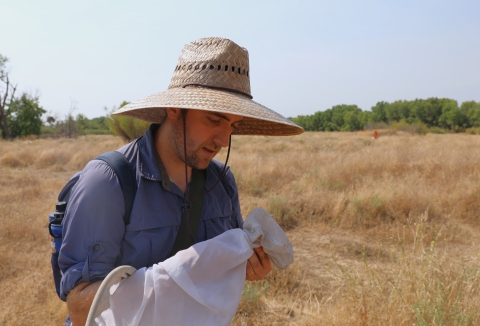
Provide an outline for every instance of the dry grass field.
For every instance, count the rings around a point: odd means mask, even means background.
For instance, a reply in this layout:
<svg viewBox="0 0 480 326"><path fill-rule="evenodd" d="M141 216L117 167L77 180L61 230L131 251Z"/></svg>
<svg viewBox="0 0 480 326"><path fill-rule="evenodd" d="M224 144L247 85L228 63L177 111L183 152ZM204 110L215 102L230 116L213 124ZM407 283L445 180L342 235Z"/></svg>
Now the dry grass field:
<svg viewBox="0 0 480 326"><path fill-rule="evenodd" d="M381 132L378 139L372 140L369 133L308 133L294 137L234 137L230 164L236 176L244 215L259 205L268 210L286 230L294 246L296 257L295 263L283 272L274 270L264 282L247 283L234 325L480 325L480 136L458 134L422 136ZM0 287L2 291L0 302L0 325L62 325L66 312L65 305L56 297L49 262L50 253L47 219L59 191L68 178L99 153L122 146L120 139L109 136L90 136L85 138L25 140L0 143Z"/></svg>

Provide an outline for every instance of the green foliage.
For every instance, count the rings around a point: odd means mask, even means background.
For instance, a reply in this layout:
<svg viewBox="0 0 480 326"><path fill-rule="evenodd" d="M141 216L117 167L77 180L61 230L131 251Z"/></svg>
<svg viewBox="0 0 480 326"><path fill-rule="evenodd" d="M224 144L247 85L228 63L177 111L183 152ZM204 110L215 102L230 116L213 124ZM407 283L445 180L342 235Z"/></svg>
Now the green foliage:
<svg viewBox="0 0 480 326"><path fill-rule="evenodd" d="M386 113L386 106L389 105L387 102L378 102L375 106L371 108L371 110L373 114L373 121L381 123L381 122L385 123L389 122L388 121Z"/></svg>
<svg viewBox="0 0 480 326"><path fill-rule="evenodd" d="M342 104L333 107L325 111L319 111L311 116L299 116L295 118L292 118L292 121L301 126L307 131L353 131L362 130L363 128L368 122L373 121L373 115L371 112L363 111L355 105L349 105Z"/></svg>
<svg viewBox="0 0 480 326"><path fill-rule="evenodd" d="M439 127L432 127L430 128L429 129L429 133L438 134L444 134L448 131L444 129Z"/></svg>
<svg viewBox="0 0 480 326"><path fill-rule="evenodd" d="M466 117L466 123L467 127L472 127L476 128L480 127L480 103L477 103L473 101L466 101L468 102L463 102L460 108L460 111L462 115Z"/></svg>
<svg viewBox="0 0 480 326"><path fill-rule="evenodd" d="M301 116L290 119L308 131L355 131L365 129L381 129L377 127L371 128L375 125L386 127L387 124L398 130L423 134L430 131L435 132L442 130L450 130L456 132L463 132L468 129L470 133L477 133L473 128L480 128L480 104L473 101L463 102L460 108L455 100L444 98L430 98L425 100L421 99L416 99L412 101L401 100L390 103L386 102L379 102L368 111L363 111L355 105L338 105L324 111L316 111L313 115Z"/></svg>
<svg viewBox="0 0 480 326"><path fill-rule="evenodd" d="M412 117L410 103L407 101L396 101L387 106L386 104L386 115L389 122L395 121L406 120L410 119Z"/></svg>
<svg viewBox="0 0 480 326"><path fill-rule="evenodd" d="M467 128L465 131L465 133L475 135L480 135L480 127L476 127L478 128Z"/></svg>
<svg viewBox="0 0 480 326"><path fill-rule="evenodd" d="M242 296L243 300L255 302L257 301L264 296L265 293L269 290L270 286L268 282L266 281L260 281L256 282L246 282L243 289L242 294Z"/></svg>
<svg viewBox="0 0 480 326"><path fill-rule="evenodd" d="M422 298L414 304L414 312L420 326L441 325L445 325L464 326L469 325L470 319L469 315L459 311L457 304L459 300L459 295L458 293L453 306L449 307L448 298L446 298L447 293L444 293L442 288L436 290L439 292L434 293L435 298L434 298L433 302L423 300Z"/></svg>
<svg viewBox="0 0 480 326"><path fill-rule="evenodd" d="M126 116L112 115L110 113L108 123L109 128L113 134L121 137L125 142L129 142L143 135L150 125L152 123L141 120ZM128 104L125 100L119 107L120 108Z"/></svg>
<svg viewBox="0 0 480 326"><path fill-rule="evenodd" d="M33 134L40 135L42 124L41 116L46 112L39 104L38 97L33 97L25 93L21 97L13 100L6 111L7 123L12 137L24 137Z"/></svg>
<svg viewBox="0 0 480 326"><path fill-rule="evenodd" d="M461 272L455 280L451 283L447 283L439 277L433 282L428 285L428 294L420 297L414 304L414 312L419 324L423 326L436 325L455 325L457 326L470 325L471 318L468 312L463 309L464 295L460 292L455 291L454 287L457 282L467 285L475 281L478 277L479 273L477 269L463 267Z"/></svg>
<svg viewBox="0 0 480 326"><path fill-rule="evenodd" d="M112 134L108 126L108 118L104 116L90 119L83 114L78 114L75 118L71 114L67 114L64 120L58 120L52 116L47 116L45 123L41 128L41 135L56 137L61 136L75 137L79 135L87 135Z"/></svg>
<svg viewBox="0 0 480 326"><path fill-rule="evenodd" d="M100 117L89 119L83 114L78 114L75 120L76 129L80 135L95 134L111 134L108 124L108 117Z"/></svg>

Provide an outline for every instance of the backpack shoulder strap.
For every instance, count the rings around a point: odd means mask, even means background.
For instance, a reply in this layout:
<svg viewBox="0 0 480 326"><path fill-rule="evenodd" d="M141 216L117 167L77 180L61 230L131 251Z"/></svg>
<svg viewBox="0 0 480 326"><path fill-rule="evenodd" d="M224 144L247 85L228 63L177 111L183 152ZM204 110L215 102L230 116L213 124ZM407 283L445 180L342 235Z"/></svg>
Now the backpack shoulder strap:
<svg viewBox="0 0 480 326"><path fill-rule="evenodd" d="M171 252L170 257L175 255L179 251L186 249L194 244L195 237L197 233L198 227L201 217L204 199L205 186L206 176L204 170L198 170L194 168L192 171L192 175L189 192L189 198L193 199L189 208L184 206L180 226Z"/></svg>
<svg viewBox="0 0 480 326"><path fill-rule="evenodd" d="M68 202L70 196L70 192L71 190L78 180L80 176L80 173L76 173L67 183L63 188L59 194L57 200L58 198L58 202Z"/></svg>
<svg viewBox="0 0 480 326"><path fill-rule="evenodd" d="M130 221L130 217L137 189L135 173L131 165L128 161L123 154L117 151L111 151L100 155L95 159L101 160L107 163L114 171L119 181L123 194L125 205L124 224L128 225Z"/></svg>

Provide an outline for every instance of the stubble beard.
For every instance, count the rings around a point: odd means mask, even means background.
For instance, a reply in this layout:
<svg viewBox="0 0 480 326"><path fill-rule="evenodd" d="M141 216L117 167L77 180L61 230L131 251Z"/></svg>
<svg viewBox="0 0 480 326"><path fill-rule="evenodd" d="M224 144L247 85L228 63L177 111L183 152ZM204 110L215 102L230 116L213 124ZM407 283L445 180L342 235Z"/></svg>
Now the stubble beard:
<svg viewBox="0 0 480 326"><path fill-rule="evenodd" d="M185 134L186 140L187 151L186 156L186 164L193 168L202 170L207 168L211 160L212 159L201 159L197 152L204 147L211 149L215 149L216 152L214 156L218 153L218 146L214 144L202 144L198 145L193 139L189 133L187 128L186 136ZM184 139L183 124L183 120L177 119L173 126L173 132L170 138L172 144L175 152L180 160L185 163Z"/></svg>

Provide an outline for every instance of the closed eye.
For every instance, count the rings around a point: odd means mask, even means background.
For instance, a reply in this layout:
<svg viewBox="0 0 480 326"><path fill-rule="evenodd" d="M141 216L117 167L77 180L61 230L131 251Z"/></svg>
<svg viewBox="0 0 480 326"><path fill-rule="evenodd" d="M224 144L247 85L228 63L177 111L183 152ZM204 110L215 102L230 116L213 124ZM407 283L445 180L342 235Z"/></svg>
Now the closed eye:
<svg viewBox="0 0 480 326"><path fill-rule="evenodd" d="M220 121L220 119L213 119L209 117L208 116L208 120L213 124L218 124Z"/></svg>

